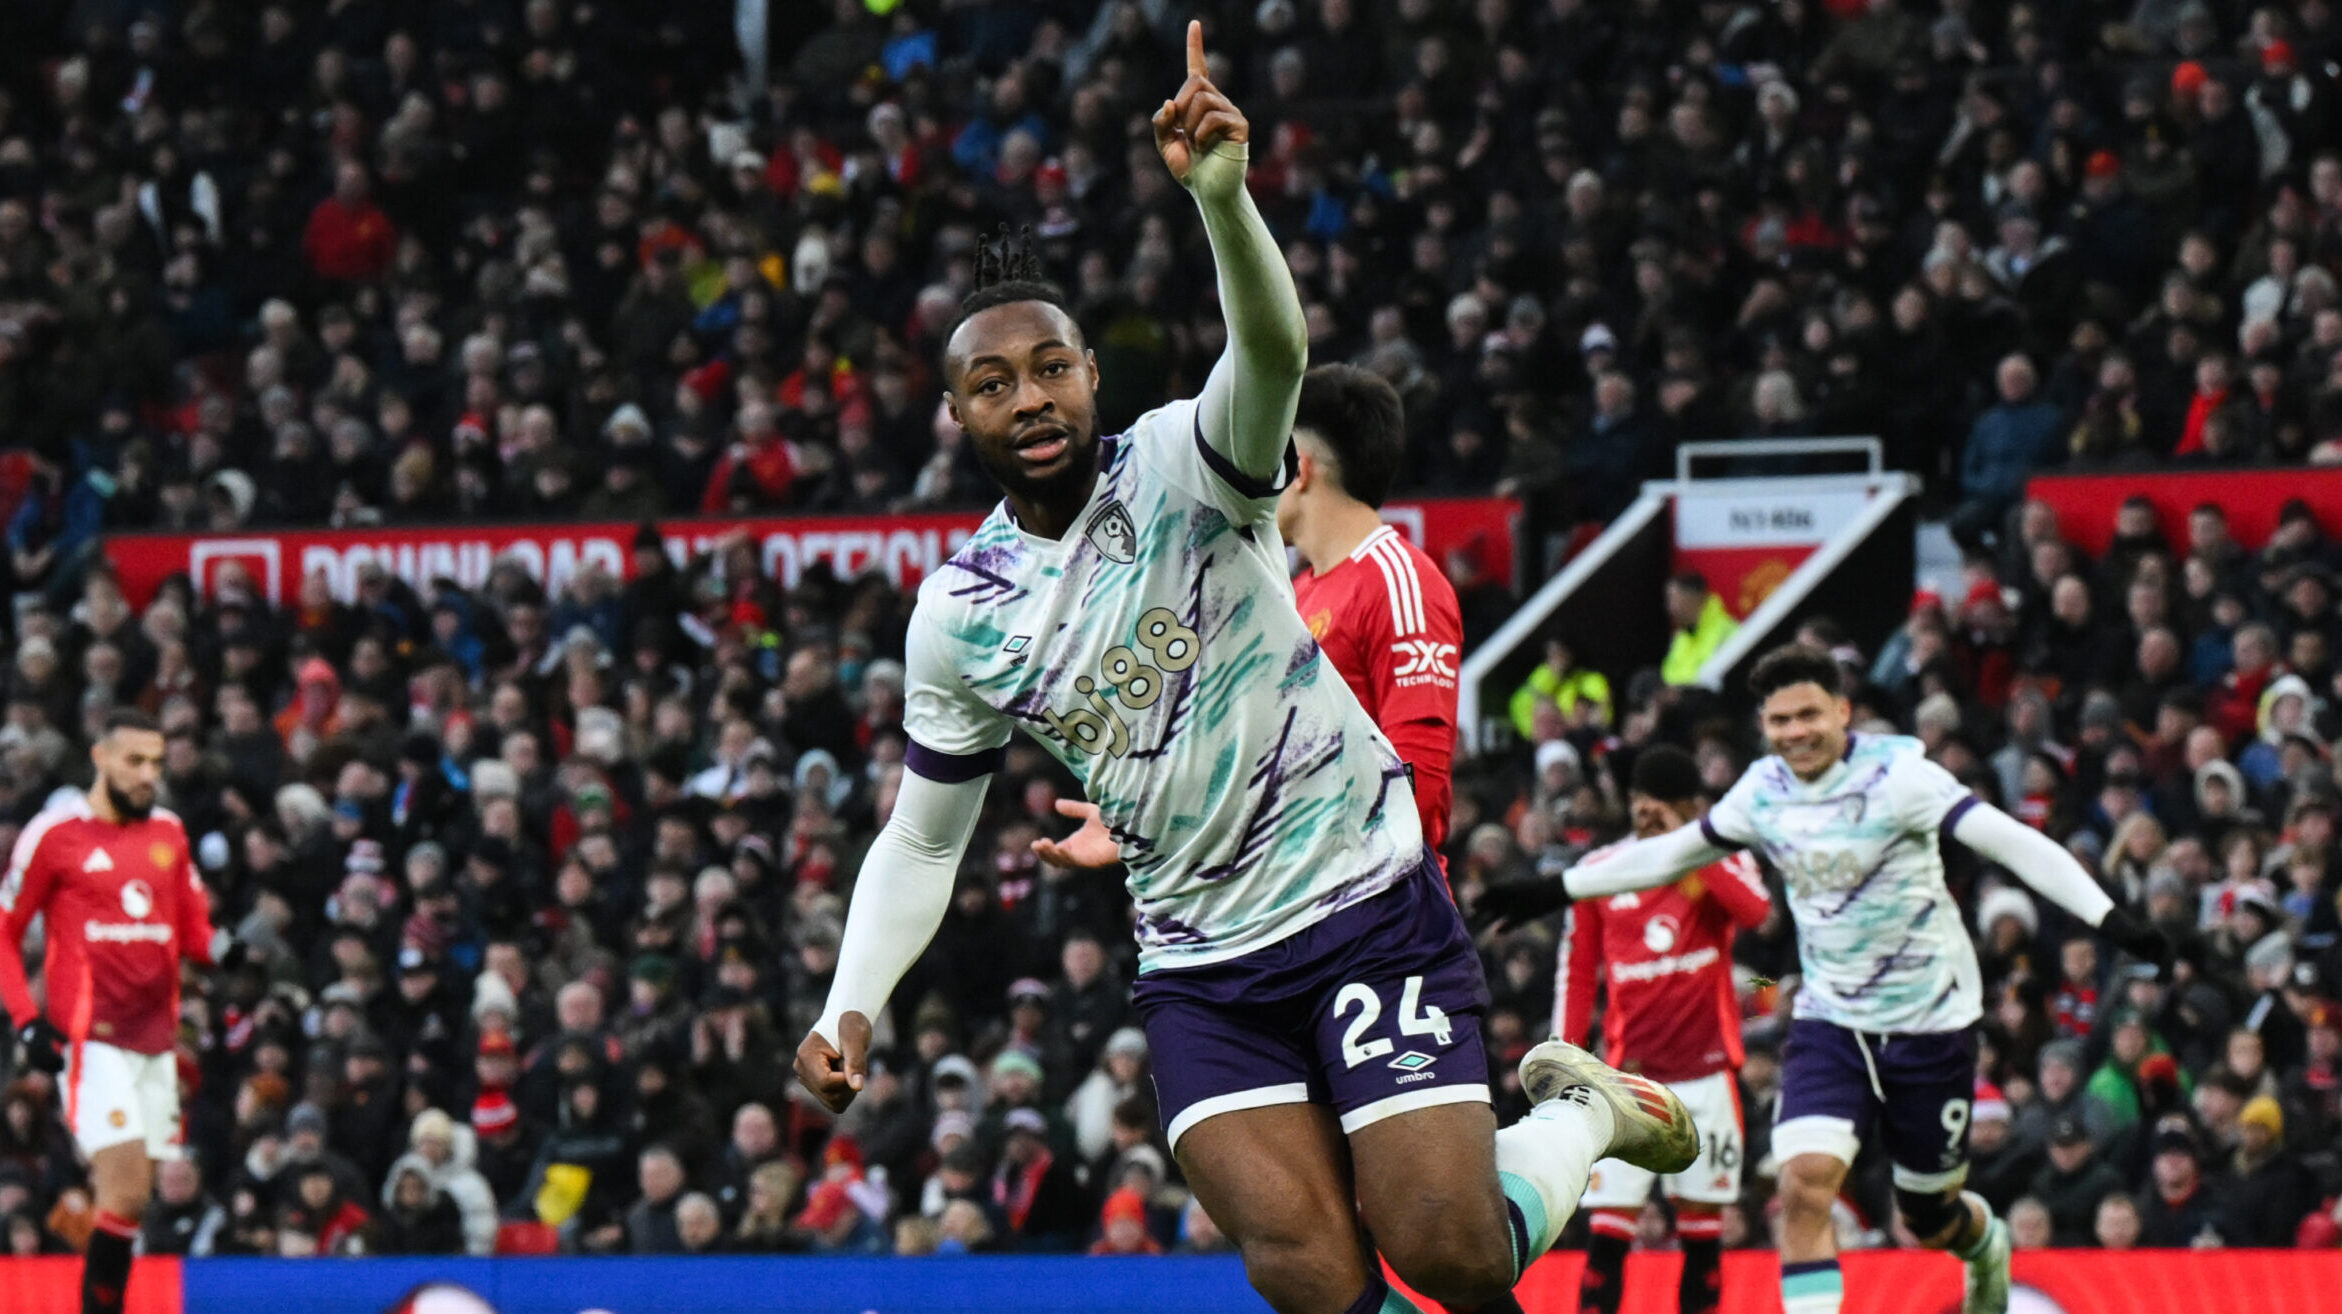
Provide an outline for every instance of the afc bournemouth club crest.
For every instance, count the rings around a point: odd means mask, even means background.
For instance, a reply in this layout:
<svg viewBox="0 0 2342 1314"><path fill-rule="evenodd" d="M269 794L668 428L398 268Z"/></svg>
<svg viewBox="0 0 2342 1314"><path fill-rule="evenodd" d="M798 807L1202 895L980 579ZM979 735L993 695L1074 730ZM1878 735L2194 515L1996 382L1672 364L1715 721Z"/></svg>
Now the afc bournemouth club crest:
<svg viewBox="0 0 2342 1314"><path fill-rule="evenodd" d="M1135 560L1136 546L1135 527L1126 509L1118 499L1108 503L1093 516L1087 528L1087 537L1102 555L1115 562L1129 564Z"/></svg>

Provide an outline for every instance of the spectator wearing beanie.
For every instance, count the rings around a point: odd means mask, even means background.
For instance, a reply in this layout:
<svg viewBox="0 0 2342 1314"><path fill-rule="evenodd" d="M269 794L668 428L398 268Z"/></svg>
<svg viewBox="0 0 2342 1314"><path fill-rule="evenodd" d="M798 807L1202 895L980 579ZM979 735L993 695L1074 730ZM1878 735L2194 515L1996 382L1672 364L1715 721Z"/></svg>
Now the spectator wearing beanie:
<svg viewBox="0 0 2342 1314"><path fill-rule="evenodd" d="M1088 1249L1091 1255L1155 1255L1163 1253L1163 1246L1147 1231L1147 1205L1140 1191L1123 1187L1109 1194L1100 1212L1100 1238Z"/></svg>
<svg viewBox="0 0 2342 1314"><path fill-rule="evenodd" d="M1080 1185L1074 1164L1054 1151L1049 1122L1034 1108L1011 1109L1003 1121L1005 1143L992 1185L992 1203L1003 1215L1016 1248L1028 1252L1060 1252L1076 1248L1091 1219L1089 1198Z"/></svg>
<svg viewBox="0 0 2342 1314"><path fill-rule="evenodd" d="M2227 1201L2226 1213L2235 1230L2231 1245L2278 1247L2291 1245L2302 1219L2318 1204L2322 1194L2308 1168L2284 1152L2285 1116L2277 1099L2263 1093L2246 1102L2239 1117L2239 1142L2215 1180L2220 1197Z"/></svg>
<svg viewBox="0 0 2342 1314"><path fill-rule="evenodd" d="M507 1217L517 1210L534 1208L523 1192L536 1159L542 1136L524 1120L508 1094L499 1088L481 1091L471 1108L470 1123L476 1137L478 1170L490 1194Z"/></svg>
<svg viewBox="0 0 2342 1314"><path fill-rule="evenodd" d="M2203 1175L2200 1148L2191 1134L2183 1127L2156 1131L2152 1140L2149 1178L2145 1189L2140 1244L2148 1247L2174 1249L2230 1244L2237 1229L2220 1195L2214 1191Z"/></svg>
<svg viewBox="0 0 2342 1314"><path fill-rule="evenodd" d="M1997 1214L2005 1215L2010 1206L2029 1189L2036 1175L2046 1166L2047 1158L2044 1148L2024 1146L2013 1137L2012 1109L1998 1086L1979 1080L1972 1107L1969 1187L1985 1198Z"/></svg>
<svg viewBox="0 0 2342 1314"><path fill-rule="evenodd" d="M457 1208L461 1219L463 1252L478 1256L492 1252L497 1229L497 1201L485 1177L476 1169L477 1133L472 1126L459 1125L442 1110L431 1108L416 1116L408 1130L410 1154L419 1160L431 1186Z"/></svg>
<svg viewBox="0 0 2342 1314"><path fill-rule="evenodd" d="M2034 1174L2026 1194L2040 1201L2049 1212L2055 1246L2080 1246L2089 1244L2100 1200L2125 1188L2124 1177L2104 1160L2086 1125L2070 1114L2061 1116L2049 1132L2046 1164Z"/></svg>

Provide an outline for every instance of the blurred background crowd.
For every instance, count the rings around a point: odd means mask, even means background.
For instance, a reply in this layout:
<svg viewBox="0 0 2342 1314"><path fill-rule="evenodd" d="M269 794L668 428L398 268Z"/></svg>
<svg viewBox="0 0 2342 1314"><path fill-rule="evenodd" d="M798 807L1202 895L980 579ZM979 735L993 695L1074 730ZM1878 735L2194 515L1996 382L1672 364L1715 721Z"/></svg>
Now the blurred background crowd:
<svg viewBox="0 0 2342 1314"><path fill-rule="evenodd" d="M1167 1162L1126 994L1132 950L1119 878L1039 866L1029 851L1067 779L1036 747L1012 747L941 935L896 998L869 1091L835 1124L791 1091L789 1053L821 1009L855 872L900 780L903 595L880 578L771 580L744 539L690 559L645 528L629 581L586 570L552 597L515 562L473 589L364 571L351 598L309 580L280 608L235 574L131 608L96 549L116 531L983 506L993 494L938 405L937 358L982 233L1030 224L1101 361L1108 428L1196 387L1224 340L1200 224L1153 150L1145 116L1179 81L1179 26L1202 15L1217 77L1252 119L1252 186L1301 284L1315 359L1360 361L1400 388L1411 428L1406 490L1520 497L1532 579L1576 525L1612 518L1686 439L1877 433L1969 551L1964 577L1875 653L1810 624L1844 659L1862 723L1913 732L1976 789L2054 835L2186 948L2171 980L2135 971L2002 875L1953 860L1986 960L1989 1018L1973 1118L1977 1184L2029 1245L2334 1245L2342 1094L2336 549L2307 505L2257 554L2238 547L2215 506L2174 527L2126 507L2113 550L2091 561L2020 495L2033 471L2327 462L2342 455L2342 202L2334 7L2165 0L1244 0L875 0L742 7L622 0L18 0L0 7L0 432L31 461L7 543L0 842L86 768L86 730L115 705L145 706L168 726L168 794L254 964L189 992L179 1048L189 1155L165 1168L143 1242L151 1253L1212 1250L1225 1244ZM1450 865L1460 898L1618 835L1626 764L1654 738L1692 745L1720 790L1754 746L1724 705L1651 669L1589 681L1561 644L1515 704L1519 745L1460 764ZM88 1201L47 1082L17 1073L0 1119L0 1214L16 1254L77 1245ZM1751 1173L1728 1243L1767 1245L1765 1137L1795 946L1781 916L1742 939ZM1555 927L1486 942L1500 1066L1548 1026ZM1889 1240L1883 1170L1856 1178L1843 1226L1850 1246ZM1467 552L1450 562L1476 640L1510 605ZM1714 637L1687 582L1678 623Z"/></svg>

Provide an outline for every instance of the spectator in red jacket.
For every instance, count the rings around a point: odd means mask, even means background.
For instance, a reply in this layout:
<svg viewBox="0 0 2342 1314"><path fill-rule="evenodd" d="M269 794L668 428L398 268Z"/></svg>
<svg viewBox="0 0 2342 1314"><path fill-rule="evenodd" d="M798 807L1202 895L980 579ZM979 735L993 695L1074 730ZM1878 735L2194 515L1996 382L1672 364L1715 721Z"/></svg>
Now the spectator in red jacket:
<svg viewBox="0 0 2342 1314"><path fill-rule="evenodd" d="M397 249L398 231L388 215L370 199L370 182L364 165L347 161L337 168L334 194L319 203L310 215L303 238L303 251L311 270L320 278L341 283L365 283L375 281L388 272Z"/></svg>
<svg viewBox="0 0 2342 1314"><path fill-rule="evenodd" d="M786 505L797 471L791 448L777 427L772 405L753 400L741 406L736 423L737 438L715 465L705 489L701 509L709 514L777 508Z"/></svg>
<svg viewBox="0 0 2342 1314"><path fill-rule="evenodd" d="M2256 729L2261 695L2275 677L2283 673L2274 632L2266 625L2255 621L2238 629L2232 641L2234 666L2209 699L2209 719L2230 746L2248 739Z"/></svg>
<svg viewBox="0 0 2342 1314"><path fill-rule="evenodd" d="M364 1254L364 1233L370 1220L365 1209L345 1196L331 1168L320 1161L302 1166L295 1177L292 1198L285 1203L280 1230L312 1239L315 1255ZM308 1257L298 1249L289 1248L281 1252L290 1257Z"/></svg>
<svg viewBox="0 0 2342 1314"><path fill-rule="evenodd" d="M2198 361L2195 372L2195 386L2174 455L2186 455L2205 450L2204 429L2210 417L2228 404L2232 394L2232 372L2229 360L2224 354L2216 351L2207 354Z"/></svg>

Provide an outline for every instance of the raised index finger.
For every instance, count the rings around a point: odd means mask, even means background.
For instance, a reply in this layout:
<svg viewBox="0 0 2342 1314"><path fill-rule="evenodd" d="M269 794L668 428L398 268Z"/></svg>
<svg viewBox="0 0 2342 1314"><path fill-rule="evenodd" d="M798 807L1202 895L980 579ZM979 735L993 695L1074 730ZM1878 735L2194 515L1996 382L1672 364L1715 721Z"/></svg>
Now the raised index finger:
<svg viewBox="0 0 2342 1314"><path fill-rule="evenodd" d="M1191 19L1186 32L1186 64L1189 77L1208 78L1209 73L1203 45L1203 35L1200 20Z"/></svg>

